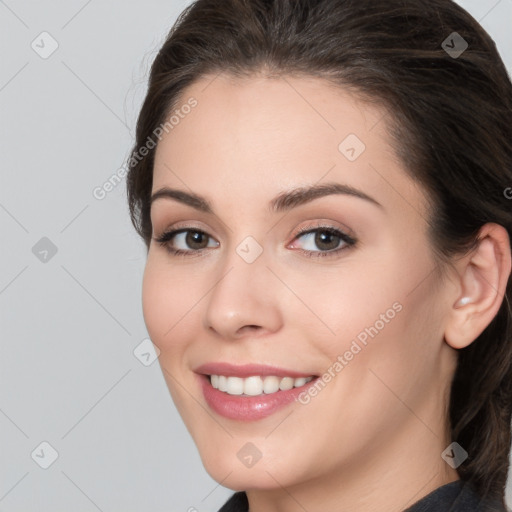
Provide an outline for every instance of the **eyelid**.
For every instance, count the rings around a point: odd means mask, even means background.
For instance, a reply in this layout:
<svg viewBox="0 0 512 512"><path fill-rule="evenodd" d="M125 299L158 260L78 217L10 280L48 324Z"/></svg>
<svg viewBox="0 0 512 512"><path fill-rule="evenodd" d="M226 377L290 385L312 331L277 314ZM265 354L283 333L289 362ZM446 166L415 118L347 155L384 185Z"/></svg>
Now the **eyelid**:
<svg viewBox="0 0 512 512"><path fill-rule="evenodd" d="M321 223L318 225L300 228L293 238L292 243L306 235L310 235L316 232L330 232L342 242L342 247L326 251L318 250L319 251L297 248L293 248L303 253L307 256L334 256L338 253L346 249L356 246L358 243L358 239L345 231L354 232L351 230L345 230L327 223Z"/></svg>
<svg viewBox="0 0 512 512"><path fill-rule="evenodd" d="M216 238L210 234L210 227L204 227L199 223L195 221L178 221L178 222L168 225L161 229L156 231L160 232L160 236L171 231L188 230L196 230L204 233L208 235L210 238Z"/></svg>
<svg viewBox="0 0 512 512"><path fill-rule="evenodd" d="M340 231L348 237L356 239L356 236L352 229L341 223L333 221L329 219L316 219L313 223L302 227L296 228L289 237L292 237L292 241L300 235L322 228L326 229L330 228L331 229ZM200 225L195 223L195 221L180 221L160 230L161 232L160 236L171 231L185 230L196 230L204 233L210 237L216 239L209 231L208 228L204 228Z"/></svg>
<svg viewBox="0 0 512 512"><path fill-rule="evenodd" d="M306 225L295 229L293 239L300 235L319 229L330 229L334 230L339 231L348 237L353 239L357 239L355 232L348 226L340 222L325 218L326 219L316 219L313 221L305 221Z"/></svg>
<svg viewBox="0 0 512 512"><path fill-rule="evenodd" d="M334 232L344 245L340 248L325 251L294 248L293 250L303 253L306 257L322 257L335 256L339 253L354 246L358 243L358 239L352 230L346 226L342 227L335 225L339 223L328 220L317 220L312 224L301 227L295 230L291 243L305 235L320 231ZM208 239L220 244L220 242L205 229L186 221L181 221L163 230L159 236L152 238L158 243L167 249L169 253L175 256L180 256L191 257L205 255L211 247L196 249L179 249L171 248L170 243L178 235L189 231L194 232L199 232L205 235ZM290 243L286 246L289 247Z"/></svg>

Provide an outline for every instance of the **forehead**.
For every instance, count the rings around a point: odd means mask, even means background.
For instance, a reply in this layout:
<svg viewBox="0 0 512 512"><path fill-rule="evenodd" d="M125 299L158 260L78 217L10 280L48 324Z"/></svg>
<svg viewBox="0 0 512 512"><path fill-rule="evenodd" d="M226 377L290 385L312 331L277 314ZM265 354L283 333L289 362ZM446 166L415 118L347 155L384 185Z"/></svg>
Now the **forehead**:
<svg viewBox="0 0 512 512"><path fill-rule="evenodd" d="M182 91L180 99L173 112L178 113L193 97L198 105L182 118L171 130L172 136L160 148L166 145L178 145L192 135L197 143L205 145L213 141L211 156L220 156L216 153L235 155L237 151L249 157L265 158L260 150L265 149L265 154L280 155L291 152L298 155L314 148L320 151L327 149L338 151L338 140L351 133L358 135L360 139L376 138L383 134L382 130L370 133L384 116L384 109L367 105L346 91L323 80L308 77L294 78L290 77L276 78L255 77L249 78L236 78L224 74L204 77Z"/></svg>
<svg viewBox="0 0 512 512"><path fill-rule="evenodd" d="M158 143L154 165L153 192L162 186L189 188L199 194L209 197L228 198L229 193L240 201L251 201L272 197L279 191L296 186L310 185L323 179L350 184L380 197L392 193L392 188L383 186L388 179L404 194L414 193L414 185L404 172L389 143L385 119L385 109L377 104L369 105L343 89L318 78L304 77L267 78L263 77L237 78L221 74L204 77L185 89L173 112L179 114L179 121ZM180 109L192 100L198 103L193 109Z"/></svg>

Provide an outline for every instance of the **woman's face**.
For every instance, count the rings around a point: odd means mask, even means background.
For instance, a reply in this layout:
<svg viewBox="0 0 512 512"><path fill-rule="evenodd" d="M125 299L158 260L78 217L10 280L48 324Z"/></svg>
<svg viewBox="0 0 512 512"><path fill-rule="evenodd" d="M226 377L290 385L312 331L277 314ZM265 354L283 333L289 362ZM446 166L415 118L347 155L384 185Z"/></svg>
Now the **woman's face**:
<svg viewBox="0 0 512 512"><path fill-rule="evenodd" d="M343 90L313 78L233 79L221 75L201 79L185 90L179 108L194 97L194 108L181 109L178 123L162 137L156 150L152 193L166 188L181 192L173 197L162 195L152 202L151 219L155 239L171 230L182 230L163 245L151 240L143 282L143 314L150 337L161 352L159 359L169 390L211 476L230 489L285 488L316 479L355 478L375 472L394 478L405 471L424 484L426 475L417 472L418 459L426 462L428 468L442 467L441 451L448 445L444 412L450 379L455 367L456 352L443 341L445 311L452 305L453 287L438 277L427 233L427 203L421 188L408 177L390 147L383 110L359 102ZM210 210L190 196L200 196ZM187 251L175 256L170 250Z"/></svg>

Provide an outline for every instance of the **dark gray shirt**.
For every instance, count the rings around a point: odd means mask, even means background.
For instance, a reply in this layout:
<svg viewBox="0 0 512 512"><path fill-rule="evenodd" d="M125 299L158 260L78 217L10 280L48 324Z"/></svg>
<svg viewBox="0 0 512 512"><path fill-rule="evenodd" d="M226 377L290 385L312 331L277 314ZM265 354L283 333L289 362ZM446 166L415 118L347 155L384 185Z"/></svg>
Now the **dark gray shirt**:
<svg viewBox="0 0 512 512"><path fill-rule="evenodd" d="M402 512L508 512L499 501L482 500L469 483L461 480L458 480L444 485L436 489L421 499ZM221 508L218 512L248 512L248 503L246 493L242 491L235 493Z"/></svg>

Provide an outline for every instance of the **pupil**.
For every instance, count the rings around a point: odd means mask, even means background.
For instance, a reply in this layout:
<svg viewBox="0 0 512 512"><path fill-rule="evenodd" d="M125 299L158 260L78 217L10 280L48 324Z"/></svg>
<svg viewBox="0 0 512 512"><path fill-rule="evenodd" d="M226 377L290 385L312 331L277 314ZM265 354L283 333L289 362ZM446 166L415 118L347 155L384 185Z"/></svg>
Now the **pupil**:
<svg viewBox="0 0 512 512"><path fill-rule="evenodd" d="M317 246L321 249L329 250L330 249L335 249L338 243L336 239L339 238L334 234L327 231L318 232L315 238L315 242ZM334 243L332 242L334 238Z"/></svg>
<svg viewBox="0 0 512 512"><path fill-rule="evenodd" d="M204 236L205 240L206 238L203 233L197 232L188 232L186 237L186 241L187 245L194 247L194 244L205 245L201 244L201 240ZM200 247L198 248L202 248L204 247Z"/></svg>

